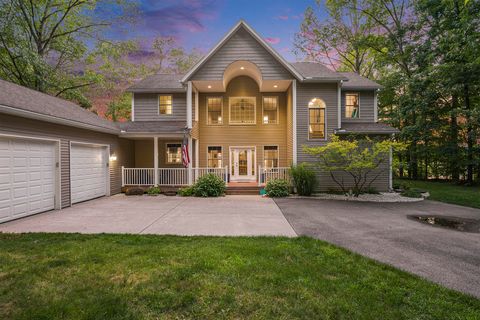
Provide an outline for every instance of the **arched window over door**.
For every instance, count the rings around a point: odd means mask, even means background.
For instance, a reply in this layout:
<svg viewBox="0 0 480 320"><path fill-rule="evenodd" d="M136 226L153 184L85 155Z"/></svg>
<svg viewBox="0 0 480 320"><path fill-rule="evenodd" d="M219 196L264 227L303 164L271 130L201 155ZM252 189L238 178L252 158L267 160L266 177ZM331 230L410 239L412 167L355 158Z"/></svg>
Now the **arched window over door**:
<svg viewBox="0 0 480 320"><path fill-rule="evenodd" d="M308 103L309 113L309 139L325 139L326 135L326 125L325 116L326 104L322 99L318 98L314 98Z"/></svg>

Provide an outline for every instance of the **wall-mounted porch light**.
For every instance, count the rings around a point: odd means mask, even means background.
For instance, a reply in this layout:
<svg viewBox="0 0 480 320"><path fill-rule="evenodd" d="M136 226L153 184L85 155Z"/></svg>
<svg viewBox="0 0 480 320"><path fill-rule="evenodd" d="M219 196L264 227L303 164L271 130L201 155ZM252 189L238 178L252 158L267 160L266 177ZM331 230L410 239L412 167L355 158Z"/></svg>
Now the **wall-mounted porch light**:
<svg viewBox="0 0 480 320"><path fill-rule="evenodd" d="M268 114L267 116L266 114L263 118L264 124L268 124L269 122Z"/></svg>
<svg viewBox="0 0 480 320"><path fill-rule="evenodd" d="M109 160L112 161L116 161L117 160L117 156L115 154L111 154L113 155L110 155Z"/></svg>

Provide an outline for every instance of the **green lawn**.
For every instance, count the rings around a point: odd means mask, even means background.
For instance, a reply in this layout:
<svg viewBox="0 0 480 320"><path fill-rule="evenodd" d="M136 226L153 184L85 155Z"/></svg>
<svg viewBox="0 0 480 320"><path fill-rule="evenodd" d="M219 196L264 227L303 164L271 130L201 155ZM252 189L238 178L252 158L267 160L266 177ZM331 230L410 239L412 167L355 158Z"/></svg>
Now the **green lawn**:
<svg viewBox="0 0 480 320"><path fill-rule="evenodd" d="M411 188L418 188L428 190L430 194L430 200L434 200L449 203L472 207L476 208L480 208L480 186L471 187L467 187L447 182L425 181L418 181L412 180L398 179L394 181L409 185Z"/></svg>
<svg viewBox="0 0 480 320"><path fill-rule="evenodd" d="M306 238L242 238L106 235L28 234L20 235L0 234L0 319L150 319L219 318L294 319L477 319L480 312L480 300L447 289L414 276L317 240Z"/></svg>

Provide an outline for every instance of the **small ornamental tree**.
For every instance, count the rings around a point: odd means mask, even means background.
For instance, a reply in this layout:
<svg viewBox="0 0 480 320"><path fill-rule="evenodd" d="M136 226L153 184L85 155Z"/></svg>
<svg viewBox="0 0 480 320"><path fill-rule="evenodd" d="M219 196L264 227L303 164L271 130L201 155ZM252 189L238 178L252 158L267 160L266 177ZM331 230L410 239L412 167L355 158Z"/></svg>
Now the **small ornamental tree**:
<svg viewBox="0 0 480 320"><path fill-rule="evenodd" d="M308 147L304 146L304 151L317 159L316 165L321 169L329 173L332 179L341 189L345 194L351 189L355 197L367 190L382 172L379 170L375 171L379 166L388 161L390 150L397 151L401 151L405 149L405 144L388 140L374 141L368 137L360 140L352 139L340 139L337 135L332 135L330 142L323 146ZM351 177L351 179L345 179L345 175Z"/></svg>

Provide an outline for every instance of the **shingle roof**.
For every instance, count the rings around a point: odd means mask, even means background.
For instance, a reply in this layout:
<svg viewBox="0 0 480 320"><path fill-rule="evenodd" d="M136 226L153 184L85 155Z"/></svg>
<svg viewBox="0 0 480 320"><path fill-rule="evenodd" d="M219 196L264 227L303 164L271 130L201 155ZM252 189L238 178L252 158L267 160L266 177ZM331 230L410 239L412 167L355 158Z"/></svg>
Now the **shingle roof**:
<svg viewBox="0 0 480 320"><path fill-rule="evenodd" d="M179 133L183 133L186 126L186 121L138 121L134 122L128 121L129 122L118 123L123 133L171 133L175 134Z"/></svg>
<svg viewBox="0 0 480 320"><path fill-rule="evenodd" d="M183 76L182 74L155 74L144 79L135 84L126 90L132 92L160 92L164 91L173 92L182 92L186 90L183 86L180 81Z"/></svg>
<svg viewBox="0 0 480 320"><path fill-rule="evenodd" d="M313 62L296 62L291 64L307 81L310 80L347 80L347 78L343 75L331 70L322 64Z"/></svg>
<svg viewBox="0 0 480 320"><path fill-rule="evenodd" d="M93 130L118 132L119 130L115 123L101 118L95 114L79 106L72 102L59 98L51 96L47 94L0 79L0 112L9 113L19 110L24 111L23 116L29 116L37 115L44 116L46 121L52 120L59 121L63 120L67 121L72 125L76 124L82 127L86 126Z"/></svg>
<svg viewBox="0 0 480 320"><path fill-rule="evenodd" d="M349 89L378 89L382 88L382 86L375 82L365 77L359 75L359 74L352 72L340 72L340 75L341 74L348 78L348 81L347 81L342 84L342 88Z"/></svg>
<svg viewBox="0 0 480 320"><path fill-rule="evenodd" d="M342 123L341 129L337 129L334 133L339 134L364 133L371 134L388 134L399 133L399 130L388 125L384 123L376 122L378 123Z"/></svg>

